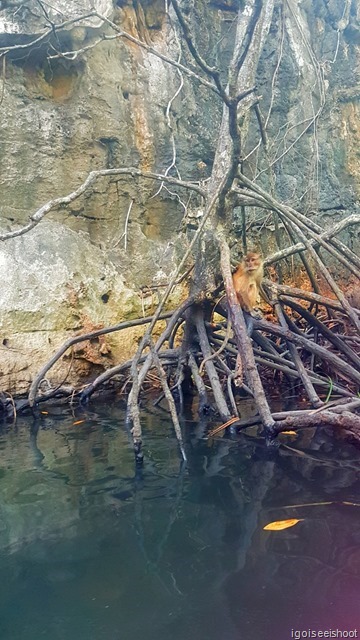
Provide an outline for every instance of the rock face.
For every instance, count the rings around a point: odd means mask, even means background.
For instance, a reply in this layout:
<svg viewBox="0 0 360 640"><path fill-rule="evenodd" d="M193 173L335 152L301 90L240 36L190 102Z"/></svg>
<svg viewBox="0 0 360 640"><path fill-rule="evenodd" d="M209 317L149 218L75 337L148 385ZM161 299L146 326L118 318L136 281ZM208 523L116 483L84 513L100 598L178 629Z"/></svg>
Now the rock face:
<svg viewBox="0 0 360 640"><path fill-rule="evenodd" d="M175 175L174 162L183 179L205 180L211 170L222 107L216 95L181 74L175 68L119 34L119 29L176 60L182 46L182 63L189 63L189 53L174 31L163 0L109 0L45 3L1 0L0 5L0 53L6 51L0 79L1 114L0 147L1 177L0 234L26 224L30 216L46 202L76 190L91 170L130 166ZM112 324L150 310L157 297L158 289L174 271L187 239L181 231L187 194L173 195L164 188L157 194L159 183L131 176L99 179L87 192L66 207L53 208L49 216L28 234L0 243L0 391L24 392L34 374L70 333L93 326ZM269 141L267 157L252 152L259 138L259 124L252 114L244 154L250 176L260 171L264 186L269 186L268 164L270 159L277 196L317 218L326 227L355 210L359 194L359 9L356 2L324 1L306 2L277 3L272 26L259 69L258 86L264 120L271 108L267 134ZM219 64L224 72L229 59L235 18L241 2L209 2L198 0L186 4L199 48L210 64ZM127 351L129 338L113 337L107 354L102 342L92 354L83 354L83 361L100 369L119 359L121 350ZM252 213L248 223L254 232L268 230L256 239L265 251L273 244L271 226L263 216ZM359 245L354 228L342 236L353 248ZM69 365L67 360L51 374L59 381ZM193 196L189 206L195 217L200 205ZM51 26L74 20L54 33ZM32 48L29 43L40 36L39 44ZM98 15L84 18L94 8ZM66 58L58 52L76 52Z"/></svg>

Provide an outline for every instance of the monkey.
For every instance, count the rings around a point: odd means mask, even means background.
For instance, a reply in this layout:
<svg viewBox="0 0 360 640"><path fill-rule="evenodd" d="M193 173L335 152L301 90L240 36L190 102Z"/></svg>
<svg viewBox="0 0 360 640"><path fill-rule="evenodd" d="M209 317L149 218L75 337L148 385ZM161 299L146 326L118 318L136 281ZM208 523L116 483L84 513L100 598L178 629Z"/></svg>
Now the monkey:
<svg viewBox="0 0 360 640"><path fill-rule="evenodd" d="M263 262L260 255L254 252L248 252L241 261L233 275L233 282L238 300L244 312L248 336L251 337L254 326L252 315L260 293L265 299L267 303L268 301L262 287L263 271ZM226 332L223 342L219 349L210 356L206 357L201 363L199 370L200 374L202 373L206 362L218 356L225 348L230 338L231 332L231 323L228 317Z"/></svg>
<svg viewBox="0 0 360 640"><path fill-rule="evenodd" d="M263 261L258 253L250 252L244 256L242 261L233 275L233 282L237 297L242 309L251 314L255 306L262 288L263 270Z"/></svg>
<svg viewBox="0 0 360 640"><path fill-rule="evenodd" d="M247 328L247 334L251 337L254 325L252 315L260 293L265 297L262 285L263 274L263 262L259 254L254 252L249 252L244 257L242 261L237 268L233 275L233 280L234 288L236 292L238 300L243 310Z"/></svg>

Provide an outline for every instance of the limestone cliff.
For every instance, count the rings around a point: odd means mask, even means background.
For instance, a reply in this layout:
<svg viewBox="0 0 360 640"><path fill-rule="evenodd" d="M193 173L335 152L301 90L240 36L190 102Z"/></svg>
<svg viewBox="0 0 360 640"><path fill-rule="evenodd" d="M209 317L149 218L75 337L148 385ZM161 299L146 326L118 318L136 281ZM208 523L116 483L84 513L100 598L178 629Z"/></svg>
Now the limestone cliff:
<svg viewBox="0 0 360 640"><path fill-rule="evenodd" d="M0 7L0 84L1 116L0 143L1 177L0 234L26 224L30 216L46 202L74 191L92 170L132 166L145 171L165 172L187 179L205 181L211 169L222 109L221 100L204 86L150 52L148 47L189 66L191 58L164 0L89 0L48 2L1 0ZM70 333L112 323L150 311L163 284L174 271L187 239L183 231L184 205L196 217L199 204L195 197L187 204L188 195L160 187L156 182L129 175L125 177L102 178L70 205L57 207L40 224L26 234L0 243L0 391L25 392L34 373ZM257 90L268 139L266 153L257 151L261 130L254 112L244 123L244 166L287 203L292 203L327 226L356 210L359 194L360 9L355 0L277 1L272 26L259 66ZM219 65L225 78L237 12L242 10L242 3L235 0L189 0L184 5L200 50L209 63ZM76 355L82 366L72 368L70 376L90 373L91 365L99 369L128 354L130 337L114 337ZM274 245L272 220L255 210L249 216L249 229L263 248ZM360 245L354 226L342 235L352 248ZM66 359L54 374L60 381L70 366ZM136 45L133 38L142 40L146 47ZM51 29L66 22L64 29ZM29 46L38 37L38 44Z"/></svg>

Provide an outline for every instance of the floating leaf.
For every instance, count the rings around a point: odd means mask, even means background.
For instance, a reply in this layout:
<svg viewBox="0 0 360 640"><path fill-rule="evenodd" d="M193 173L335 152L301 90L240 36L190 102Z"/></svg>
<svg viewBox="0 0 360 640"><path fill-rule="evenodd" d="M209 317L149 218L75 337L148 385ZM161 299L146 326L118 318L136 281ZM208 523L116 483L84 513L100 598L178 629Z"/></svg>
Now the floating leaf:
<svg viewBox="0 0 360 640"><path fill-rule="evenodd" d="M84 418L83 420L80 420L73 422L73 426L75 426L81 424L85 422Z"/></svg>
<svg viewBox="0 0 360 640"><path fill-rule="evenodd" d="M303 519L289 519L285 520L275 521L270 523L262 528L265 530L277 531L289 528L294 526L299 522L303 521Z"/></svg>
<svg viewBox="0 0 360 640"><path fill-rule="evenodd" d="M297 435L296 432L297 431L291 430L287 430L289 431L284 431L280 432L281 434L290 435Z"/></svg>
<svg viewBox="0 0 360 640"><path fill-rule="evenodd" d="M41 414L46 415L48 415L48 411L41 411Z"/></svg>

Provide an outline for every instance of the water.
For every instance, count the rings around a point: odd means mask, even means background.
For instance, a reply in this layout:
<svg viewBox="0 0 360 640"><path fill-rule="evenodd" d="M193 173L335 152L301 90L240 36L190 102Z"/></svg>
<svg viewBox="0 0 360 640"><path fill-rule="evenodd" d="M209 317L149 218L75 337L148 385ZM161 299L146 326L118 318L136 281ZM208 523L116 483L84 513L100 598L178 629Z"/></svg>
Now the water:
<svg viewBox="0 0 360 640"><path fill-rule="evenodd" d="M340 437L306 430L300 437L282 436L290 448L282 447L276 456L269 456L261 439L241 436L236 441L219 438L211 442L201 439L202 428L189 415L183 426L189 460L186 468L181 468L177 443L165 412L148 408L144 420L145 462L142 470L135 471L122 409L102 407L73 415L67 410L53 409L37 423L25 418L0 433L0 639L7 640L279 640L295 637L296 630L321 629L360 630L360 516L359 449ZM304 519L291 529L275 532L262 530L268 522L290 518Z"/></svg>

